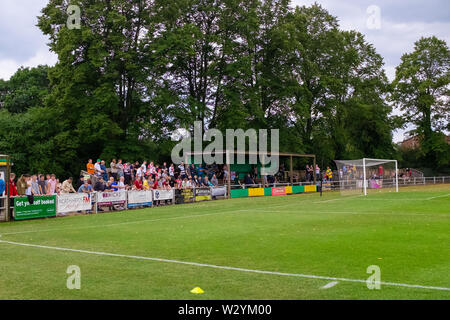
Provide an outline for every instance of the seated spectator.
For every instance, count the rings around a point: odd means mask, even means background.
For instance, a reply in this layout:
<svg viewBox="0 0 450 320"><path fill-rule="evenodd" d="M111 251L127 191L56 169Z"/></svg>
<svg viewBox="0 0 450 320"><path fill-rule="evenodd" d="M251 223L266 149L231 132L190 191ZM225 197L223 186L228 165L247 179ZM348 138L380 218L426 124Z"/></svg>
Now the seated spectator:
<svg viewBox="0 0 450 320"><path fill-rule="evenodd" d="M106 187L105 184L103 177L100 177L98 181L95 183L94 190L97 192L104 192Z"/></svg>
<svg viewBox="0 0 450 320"><path fill-rule="evenodd" d="M135 190L143 190L142 176L138 176L134 183L134 186ZM140 170L140 169L141 168L137 169Z"/></svg>
<svg viewBox="0 0 450 320"><path fill-rule="evenodd" d="M113 183L114 185L115 181L114 177L110 177L109 181L106 183L105 192L112 192L116 191L113 189L115 189Z"/></svg>

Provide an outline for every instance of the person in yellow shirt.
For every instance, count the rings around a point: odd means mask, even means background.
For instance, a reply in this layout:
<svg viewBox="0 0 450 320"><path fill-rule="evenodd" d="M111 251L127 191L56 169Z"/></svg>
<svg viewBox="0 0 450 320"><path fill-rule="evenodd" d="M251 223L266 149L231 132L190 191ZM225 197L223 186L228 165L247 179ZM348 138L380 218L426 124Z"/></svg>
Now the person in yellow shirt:
<svg viewBox="0 0 450 320"><path fill-rule="evenodd" d="M87 169L87 171L90 175L94 175L95 173L95 167L93 163L91 162L94 160L90 159L88 160L88 164L86 165Z"/></svg>
<svg viewBox="0 0 450 320"><path fill-rule="evenodd" d="M331 169L329 168L331 167L327 167L326 174L328 182L329 181L331 181L333 177L333 173Z"/></svg>

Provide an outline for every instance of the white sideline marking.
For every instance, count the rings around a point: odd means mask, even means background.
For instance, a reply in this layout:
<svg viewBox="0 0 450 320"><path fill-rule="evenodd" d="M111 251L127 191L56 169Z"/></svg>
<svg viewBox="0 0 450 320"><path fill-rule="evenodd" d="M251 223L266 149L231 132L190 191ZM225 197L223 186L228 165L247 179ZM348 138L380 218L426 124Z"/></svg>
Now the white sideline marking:
<svg viewBox="0 0 450 320"><path fill-rule="evenodd" d="M321 289L328 289L333 287L339 283L338 281L335 281L331 282L320 288Z"/></svg>
<svg viewBox="0 0 450 320"><path fill-rule="evenodd" d="M326 203L328 202L339 201L346 200L354 198L363 197L363 195L360 195L356 196L346 197L329 200L327 200L314 202L312 203L316 204Z"/></svg>
<svg viewBox="0 0 450 320"><path fill-rule="evenodd" d="M360 283L366 284L366 280L320 276L290 273L286 273L249 269L235 267L221 266L216 265L199 263L182 261L159 258L127 255L93 251L56 247L23 243L0 240L0 243L12 245L37 248L80 253L104 256L116 257L152 261L179 264L192 266L209 268L225 270L246 272L250 273L263 274L294 277L327 280ZM381 285L402 287L433 290L446 291L450 291L450 288L431 286L416 285L399 283L385 282L380 282Z"/></svg>
<svg viewBox="0 0 450 320"><path fill-rule="evenodd" d="M447 197L450 196L450 194L445 194L447 195L438 196L425 199L427 200L431 200L439 198Z"/></svg>

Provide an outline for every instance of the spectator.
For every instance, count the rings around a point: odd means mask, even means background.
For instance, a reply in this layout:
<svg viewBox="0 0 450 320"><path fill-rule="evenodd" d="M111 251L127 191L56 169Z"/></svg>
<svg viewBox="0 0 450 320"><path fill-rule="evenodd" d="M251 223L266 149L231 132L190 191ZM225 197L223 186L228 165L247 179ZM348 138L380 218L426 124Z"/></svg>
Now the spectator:
<svg viewBox="0 0 450 320"><path fill-rule="evenodd" d="M180 162L182 163L178 166L178 168L180 171L180 177L183 181L186 177L186 172L184 162Z"/></svg>
<svg viewBox="0 0 450 320"><path fill-rule="evenodd" d="M207 176L206 176L203 181L203 186L206 187L214 187L214 186L209 180Z"/></svg>
<svg viewBox="0 0 450 320"><path fill-rule="evenodd" d="M117 179L121 180L119 179L124 176L124 164L123 166L122 161L123 160L119 159L117 165L116 164L117 174Z"/></svg>
<svg viewBox="0 0 450 320"><path fill-rule="evenodd" d="M212 183L214 187L218 186L219 182L216 176L216 174L213 174L213 176L211 180L211 184Z"/></svg>
<svg viewBox="0 0 450 320"><path fill-rule="evenodd" d="M105 190L105 183L103 177L100 177L98 181L95 183L94 190L97 192L104 192Z"/></svg>
<svg viewBox="0 0 450 320"><path fill-rule="evenodd" d="M128 189L126 184L125 183L125 179L122 175L122 177L120 177L119 182L118 181L116 188L117 186L117 191L126 191Z"/></svg>
<svg viewBox="0 0 450 320"><path fill-rule="evenodd" d="M15 174L13 173L10 174L9 189L9 193L10 197L13 197L18 196L17 188L15 184Z"/></svg>
<svg viewBox="0 0 450 320"><path fill-rule="evenodd" d="M23 175L21 175L17 182L17 189L18 195L23 196L26 194L27 184L27 180L25 176Z"/></svg>
<svg viewBox="0 0 450 320"><path fill-rule="evenodd" d="M6 184L4 180L0 178L0 197L2 197L4 192L5 192L6 188Z"/></svg>
<svg viewBox="0 0 450 320"><path fill-rule="evenodd" d="M48 195L52 195L56 194L56 183L57 185L56 176L53 174L52 174L50 179L47 184L48 188L47 193Z"/></svg>
<svg viewBox="0 0 450 320"><path fill-rule="evenodd" d="M250 186L255 184L255 183L250 174L251 173L248 173L244 180L244 184L247 186Z"/></svg>
<svg viewBox="0 0 450 320"><path fill-rule="evenodd" d="M174 166L172 163L169 168L169 175L173 178L174 178L175 170Z"/></svg>
<svg viewBox="0 0 450 320"><path fill-rule="evenodd" d="M101 159L97 159L97 161L95 165L95 176L99 177L103 175L104 172L103 171L101 167Z"/></svg>
<svg viewBox="0 0 450 320"><path fill-rule="evenodd" d="M143 190L142 176L138 176L134 183L134 186L136 190ZM140 167L139 170L141 169Z"/></svg>
<svg viewBox="0 0 450 320"><path fill-rule="evenodd" d="M110 177L109 181L107 181L105 189L105 192L113 192L114 190L114 185L113 185L115 181L114 177Z"/></svg>
<svg viewBox="0 0 450 320"><path fill-rule="evenodd" d="M24 177L26 183L26 187L25 194L27 196L28 200L29 203L32 204L34 203L34 198L32 190L32 182L31 177L27 176Z"/></svg>
<svg viewBox="0 0 450 320"><path fill-rule="evenodd" d="M100 163L101 174L103 178L104 181L107 181L108 179L108 175L105 161L103 159Z"/></svg>
<svg viewBox="0 0 450 320"><path fill-rule="evenodd" d="M77 183L75 187L76 191L77 190L84 184L85 180L84 176L80 176L80 178Z"/></svg>
<svg viewBox="0 0 450 320"><path fill-rule="evenodd" d="M110 170L111 174L115 181L116 179L117 181L117 177L118 169L116 165L116 159L113 159L111 163L110 164Z"/></svg>
<svg viewBox="0 0 450 320"><path fill-rule="evenodd" d="M75 189L74 189L72 184L73 180L73 178L71 177L64 181L61 187L61 194L76 193Z"/></svg>
<svg viewBox="0 0 450 320"><path fill-rule="evenodd" d="M123 170L124 172L124 182L126 185L130 185L131 180L132 181L131 164L129 163L125 163L124 166Z"/></svg>
<svg viewBox="0 0 450 320"><path fill-rule="evenodd" d="M87 171L90 175L94 175L95 173L95 165L93 164L93 160L91 159L89 159L87 165L86 164L87 170Z"/></svg>
<svg viewBox="0 0 450 320"><path fill-rule="evenodd" d="M41 194L39 183L38 179L36 175L32 175L30 179L31 183L31 190L32 194L36 196Z"/></svg>
<svg viewBox="0 0 450 320"><path fill-rule="evenodd" d="M60 181L57 177L56 182L56 193L59 195L61 191L62 185L60 182Z"/></svg>
<svg viewBox="0 0 450 320"><path fill-rule="evenodd" d="M86 180L82 186L80 186L79 190L78 188L78 193L85 193L90 194L92 191L92 187L87 180Z"/></svg>

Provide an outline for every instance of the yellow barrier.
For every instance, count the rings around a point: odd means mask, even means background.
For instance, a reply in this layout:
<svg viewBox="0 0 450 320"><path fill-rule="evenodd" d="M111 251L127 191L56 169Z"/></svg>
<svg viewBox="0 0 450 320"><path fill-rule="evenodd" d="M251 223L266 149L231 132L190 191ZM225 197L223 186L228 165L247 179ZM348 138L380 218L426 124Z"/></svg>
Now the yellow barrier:
<svg viewBox="0 0 450 320"><path fill-rule="evenodd" d="M286 194L292 194L293 193L292 190L292 186L288 186L287 188L286 186Z"/></svg>
<svg viewBox="0 0 450 320"><path fill-rule="evenodd" d="M306 185L305 188L305 192L308 193L317 192L317 186L315 185Z"/></svg>
<svg viewBox="0 0 450 320"><path fill-rule="evenodd" d="M264 188L252 188L254 189L249 189L249 197L254 197L263 196L265 195Z"/></svg>

